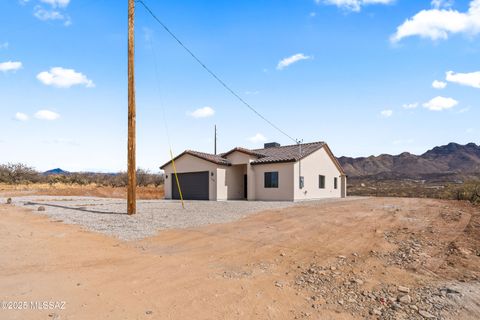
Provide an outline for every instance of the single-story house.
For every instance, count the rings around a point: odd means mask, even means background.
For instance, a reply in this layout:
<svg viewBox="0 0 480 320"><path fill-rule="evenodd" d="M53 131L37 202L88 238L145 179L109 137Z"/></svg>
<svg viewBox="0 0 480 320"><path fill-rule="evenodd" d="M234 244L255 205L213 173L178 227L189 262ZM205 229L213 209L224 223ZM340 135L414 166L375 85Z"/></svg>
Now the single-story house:
<svg viewBox="0 0 480 320"><path fill-rule="evenodd" d="M225 153L217 155L188 150L175 157L174 161L183 198L189 200L238 200L291 201L346 197L346 176L344 171L326 143L322 142L315 142L285 146L281 146L277 143L266 143L263 149L257 149L253 150L237 147ZM165 199L181 199L172 162L170 161L161 167L165 172Z"/></svg>

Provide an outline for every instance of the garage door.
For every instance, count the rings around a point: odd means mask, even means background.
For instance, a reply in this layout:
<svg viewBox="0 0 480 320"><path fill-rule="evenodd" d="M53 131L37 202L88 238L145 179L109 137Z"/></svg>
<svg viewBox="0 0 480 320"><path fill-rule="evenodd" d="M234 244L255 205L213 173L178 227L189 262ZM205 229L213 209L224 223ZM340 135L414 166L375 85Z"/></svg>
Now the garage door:
<svg viewBox="0 0 480 320"><path fill-rule="evenodd" d="M178 177L182 193L185 200L209 200L209 171L203 172L178 173ZM177 183L174 175L172 175L172 199L180 199L180 195L178 189Z"/></svg>

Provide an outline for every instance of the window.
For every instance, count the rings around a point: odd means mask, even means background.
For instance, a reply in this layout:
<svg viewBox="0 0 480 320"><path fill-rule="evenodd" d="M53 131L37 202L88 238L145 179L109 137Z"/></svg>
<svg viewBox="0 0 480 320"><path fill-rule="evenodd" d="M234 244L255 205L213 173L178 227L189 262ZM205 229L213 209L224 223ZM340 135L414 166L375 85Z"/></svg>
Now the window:
<svg viewBox="0 0 480 320"><path fill-rule="evenodd" d="M325 176L321 175L319 177L319 188L321 189L325 189Z"/></svg>
<svg viewBox="0 0 480 320"><path fill-rule="evenodd" d="M336 177L334 177L334 189L337 189L338 178Z"/></svg>
<svg viewBox="0 0 480 320"><path fill-rule="evenodd" d="M265 172L264 175L264 187L267 188L278 188L279 181L279 177L278 172Z"/></svg>
<svg viewBox="0 0 480 320"><path fill-rule="evenodd" d="M300 176L299 179L300 177L299 182L299 188L302 189L304 188L304 176Z"/></svg>

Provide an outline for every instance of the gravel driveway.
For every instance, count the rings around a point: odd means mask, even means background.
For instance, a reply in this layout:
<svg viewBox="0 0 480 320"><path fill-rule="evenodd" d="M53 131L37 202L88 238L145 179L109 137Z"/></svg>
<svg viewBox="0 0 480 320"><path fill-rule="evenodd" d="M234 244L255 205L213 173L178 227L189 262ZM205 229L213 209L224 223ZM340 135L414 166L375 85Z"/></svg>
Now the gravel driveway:
<svg viewBox="0 0 480 320"><path fill-rule="evenodd" d="M60 221L69 224L78 224L88 230L102 233L116 237L122 240L136 240L155 235L159 230L188 228L211 224L234 221L251 214L267 210L288 207L296 204L291 202L231 201L222 202L208 201L186 201L186 208L182 209L181 203L176 201L154 200L137 201L137 214L129 217L126 213L126 200L85 197L39 196L29 196L27 197L17 197L13 199L13 204L34 209L34 213L45 214L53 220ZM40 212L36 210L42 205L46 211ZM5 198L0 202L5 203Z"/></svg>

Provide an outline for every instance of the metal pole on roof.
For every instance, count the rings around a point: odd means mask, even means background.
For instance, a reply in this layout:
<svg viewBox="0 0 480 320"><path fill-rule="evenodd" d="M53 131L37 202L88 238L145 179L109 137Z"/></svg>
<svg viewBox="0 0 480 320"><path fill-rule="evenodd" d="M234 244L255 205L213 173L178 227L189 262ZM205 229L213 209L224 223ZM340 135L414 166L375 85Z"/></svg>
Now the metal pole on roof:
<svg viewBox="0 0 480 320"><path fill-rule="evenodd" d="M217 127L215 124L214 131L214 154L217 155Z"/></svg>
<svg viewBox="0 0 480 320"><path fill-rule="evenodd" d="M301 164L302 152L302 148L303 138L302 140L298 139L297 142L297 143L299 147L299 188L302 189L301 181L302 179L302 169Z"/></svg>

